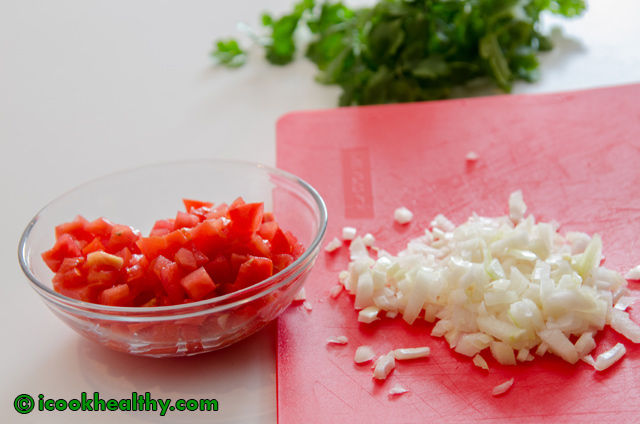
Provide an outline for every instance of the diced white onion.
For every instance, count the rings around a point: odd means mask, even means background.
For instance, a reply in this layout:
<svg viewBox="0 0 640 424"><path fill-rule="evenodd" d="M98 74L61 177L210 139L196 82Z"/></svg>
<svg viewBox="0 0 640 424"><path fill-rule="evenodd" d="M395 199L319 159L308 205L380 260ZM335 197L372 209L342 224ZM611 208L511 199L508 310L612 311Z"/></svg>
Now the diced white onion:
<svg viewBox="0 0 640 424"><path fill-rule="evenodd" d="M296 301L301 301L306 299L306 294L304 286L296 295L293 300Z"/></svg>
<svg viewBox="0 0 640 424"><path fill-rule="evenodd" d="M334 299L344 290L344 286L339 284L337 284L330 289L330 297Z"/></svg>
<svg viewBox="0 0 640 424"><path fill-rule="evenodd" d="M421 317L428 322L435 322L431 334L435 337L443 337L456 352L471 357L476 365L484 367L480 354L489 350L500 364L510 364L534 360L534 355L541 356L548 351L573 364L588 355L595 347L595 334L609 324L615 330L636 343L640 343L640 328L624 310L632 303L626 281L618 272L602 266L602 241L599 235L590 236L584 233L572 232L564 237L558 233L559 223L537 223L532 215L526 216L527 207L520 192L513 192L509 198L509 214L491 219L474 214L458 228L442 214L437 215L422 235L408 242L405 249L394 255L383 249L377 249L377 260L371 257L365 239L356 235L349 247L351 260L347 269L339 274L339 281L355 298L355 308L361 311L358 318L361 322L371 322L383 316L392 318L400 314L409 325ZM404 214L400 207L395 216ZM339 288L333 288L330 293L338 293Z"/></svg>
<svg viewBox="0 0 640 424"><path fill-rule="evenodd" d="M375 242L375 237L370 233L366 233L362 238L363 243L368 247L372 247L373 246Z"/></svg>
<svg viewBox="0 0 640 424"><path fill-rule="evenodd" d="M333 238L325 247L325 251L328 252L332 252L336 250L342 246L342 241L341 241L336 237Z"/></svg>
<svg viewBox="0 0 640 424"><path fill-rule="evenodd" d="M375 366L374 371L374 378L380 380L386 379L389 374L395 367L395 360L393 352L388 353L390 354L385 355L378 360Z"/></svg>
<svg viewBox="0 0 640 424"><path fill-rule="evenodd" d="M615 308L619 310L624 311L630 306L637 300L637 298L628 296L621 296L618 300L614 306L614 308Z"/></svg>
<svg viewBox="0 0 640 424"><path fill-rule="evenodd" d="M409 391L398 383L392 387L389 391L389 394L392 395L398 395L403 394L408 392Z"/></svg>
<svg viewBox="0 0 640 424"><path fill-rule="evenodd" d="M344 227L342 230L342 236L343 240L352 241L355 237L357 232L356 228L352 227Z"/></svg>
<svg viewBox="0 0 640 424"><path fill-rule="evenodd" d="M616 362L622 358L626 352L624 345L618 342L614 347L607 351L601 354L596 358L594 366L596 370L601 371L605 370L611 366Z"/></svg>
<svg viewBox="0 0 640 424"><path fill-rule="evenodd" d="M392 352L396 360L408 360L426 357L430 354L430 347L419 347L417 348L404 348L396 349Z"/></svg>
<svg viewBox="0 0 640 424"><path fill-rule="evenodd" d="M356 363L361 364L359 363L364 363L370 361L375 357L375 353L371 347L369 346L361 346L356 349L356 350L354 359Z"/></svg>
<svg viewBox="0 0 640 424"><path fill-rule="evenodd" d="M466 156L466 160L470 162L474 162L478 160L479 158L478 154L476 152L472 151L469 151Z"/></svg>
<svg viewBox="0 0 640 424"><path fill-rule="evenodd" d="M307 300L306 299L303 303L303 306L307 311L311 311L313 308L313 306L311 302Z"/></svg>
<svg viewBox="0 0 640 424"><path fill-rule="evenodd" d="M624 278L628 280L640 280L640 265L637 266L631 269L625 274Z"/></svg>
<svg viewBox="0 0 640 424"><path fill-rule="evenodd" d="M341 344L343 345L348 343L348 338L345 336L338 336L336 337L332 336L326 339L327 343L337 344Z"/></svg>
<svg viewBox="0 0 640 424"><path fill-rule="evenodd" d="M514 378L511 378L511 379L495 387L494 388L492 393L494 397L502 394L509 390L512 386L514 382Z"/></svg>
<svg viewBox="0 0 640 424"><path fill-rule="evenodd" d="M480 354L476 354L473 358L473 361L474 365L486 370L490 370L486 361Z"/></svg>
<svg viewBox="0 0 640 424"><path fill-rule="evenodd" d="M400 207L394 211L394 219L400 224L405 224L409 222L413 219L413 214L410 210L405 207Z"/></svg>

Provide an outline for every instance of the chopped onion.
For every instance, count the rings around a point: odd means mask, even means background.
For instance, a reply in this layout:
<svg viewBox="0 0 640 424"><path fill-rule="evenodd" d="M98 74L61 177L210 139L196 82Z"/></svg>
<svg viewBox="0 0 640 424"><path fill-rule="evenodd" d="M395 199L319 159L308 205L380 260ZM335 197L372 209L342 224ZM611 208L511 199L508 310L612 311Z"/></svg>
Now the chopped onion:
<svg viewBox="0 0 640 424"><path fill-rule="evenodd" d="M337 284L330 289L330 297L334 299L344 290L344 286L339 284Z"/></svg>
<svg viewBox="0 0 640 424"><path fill-rule="evenodd" d="M344 227L342 230L342 236L343 240L351 241L352 240L356 237L357 230L353 227Z"/></svg>
<svg viewBox="0 0 640 424"><path fill-rule="evenodd" d="M354 361L359 364L364 363L370 361L376 356L374 351L373 350L370 346L361 346L356 349Z"/></svg>
<svg viewBox="0 0 640 424"><path fill-rule="evenodd" d="M494 397L502 394L509 390L512 386L514 382L514 378L511 378L511 379L495 387L494 388L492 393Z"/></svg>
<svg viewBox="0 0 640 424"><path fill-rule="evenodd" d="M392 352L396 360L408 360L426 357L430 354L430 347L419 347L417 348L404 348L396 349Z"/></svg>
<svg viewBox="0 0 640 424"><path fill-rule="evenodd" d="M338 336L336 337L332 336L326 339L327 343L337 344L341 344L343 345L348 343L348 338L345 336Z"/></svg>
<svg viewBox="0 0 640 424"><path fill-rule="evenodd" d="M466 160L470 162L474 162L478 160L479 158L478 154L476 152L472 151L469 151L466 156Z"/></svg>
<svg viewBox="0 0 640 424"><path fill-rule="evenodd" d="M372 247L373 246L375 242L375 238L371 233L367 233L362 238L363 243L368 247Z"/></svg>
<svg viewBox="0 0 640 424"><path fill-rule="evenodd" d="M301 301L306 299L306 294L304 286L296 295L293 300L296 301Z"/></svg>
<svg viewBox="0 0 640 424"><path fill-rule="evenodd" d="M380 380L386 379L389 374L395 367L395 360L393 352L388 353L390 354L385 355L378 360L375 366L374 371L374 378Z"/></svg>
<svg viewBox="0 0 640 424"><path fill-rule="evenodd" d="M638 265L627 272L624 277L628 280L640 280L640 265Z"/></svg>
<svg viewBox="0 0 640 424"><path fill-rule="evenodd" d="M591 355L585 355L585 356L581 358L581 360L595 368L595 361Z"/></svg>
<svg viewBox="0 0 640 424"><path fill-rule="evenodd" d="M307 311L311 311L313 308L313 306L311 302L307 300L306 299L303 303L303 306Z"/></svg>
<svg viewBox="0 0 640 424"><path fill-rule="evenodd" d="M403 394L408 392L408 390L406 389L398 383L399 384L394 385L389 391L389 394L392 395L398 395Z"/></svg>
<svg viewBox="0 0 640 424"><path fill-rule="evenodd" d="M486 361L480 354L476 354L473 358L473 361L474 365L486 370L490 370Z"/></svg>
<svg viewBox="0 0 640 424"><path fill-rule="evenodd" d="M405 207L400 207L394 211L394 219L400 224L405 224L409 222L413 219L413 214L410 210Z"/></svg>
<svg viewBox="0 0 640 424"><path fill-rule="evenodd" d="M616 362L622 358L626 352L624 345L618 342L614 347L607 351L601 354L596 358L594 366L596 370L601 371L605 370L611 366Z"/></svg>
<svg viewBox="0 0 640 424"><path fill-rule="evenodd" d="M334 239L329 242L325 247L325 251L330 252L332 252L336 250L342 246L342 242L336 237L334 237Z"/></svg>
<svg viewBox="0 0 640 424"><path fill-rule="evenodd" d="M627 296L621 296L616 303L615 302L614 308L619 310L624 311L636 301L637 299L633 297Z"/></svg>
<svg viewBox="0 0 640 424"><path fill-rule="evenodd" d="M339 275L340 284L355 296L355 308L361 310L358 320L371 323L383 315L392 318L400 314L409 325L420 319L435 323L430 333L435 337L444 337L452 349L461 354L472 357L477 366L483 357L478 355L488 348L499 363L506 364L528 361L549 351L572 364L588 356L595 346L595 334L608 324L615 330L636 343L640 343L640 328L624 310L630 305L626 280L617 272L602 266L602 240L597 234L592 237L584 233L572 232L564 237L558 233L559 224L538 222L530 215L526 216L527 207L519 190L509 196L509 214L495 218L481 217L474 213L466 222L457 227L443 215L438 214L421 236L409 241L404 249L395 255L383 249L378 249L376 260L371 256L363 238L356 236L349 246L351 261L347 269ZM413 215L404 215L401 207L394 216L403 218L397 222L408 222Z"/></svg>

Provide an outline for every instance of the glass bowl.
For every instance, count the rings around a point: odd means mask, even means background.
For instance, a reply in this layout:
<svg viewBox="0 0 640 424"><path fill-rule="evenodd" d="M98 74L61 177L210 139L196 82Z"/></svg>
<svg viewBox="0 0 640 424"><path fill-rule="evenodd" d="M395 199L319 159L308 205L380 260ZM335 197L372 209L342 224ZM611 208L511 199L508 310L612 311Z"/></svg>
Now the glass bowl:
<svg viewBox="0 0 640 424"><path fill-rule="evenodd" d="M28 281L56 316L80 334L106 347L136 355L158 357L191 355L223 348L254 334L275 318L289 305L300 290L314 265L326 232L327 213L324 201L314 188L298 177L277 169L258 164L239 161L211 160L195 160L158 164L115 173L84 184L66 193L45 206L30 222L22 235L19 246L19 261ZM283 228L292 232L305 247L305 252L287 268L264 281L239 291L210 299L182 305L158 307L116 307L84 302L64 296L53 290L51 282L53 275L40 256L55 244L55 226L72 220L79 214L91 221L103 216L112 222L132 226L147 236L155 220L174 216L185 198L228 204L240 195L247 202L264 202L265 211L272 211Z"/></svg>

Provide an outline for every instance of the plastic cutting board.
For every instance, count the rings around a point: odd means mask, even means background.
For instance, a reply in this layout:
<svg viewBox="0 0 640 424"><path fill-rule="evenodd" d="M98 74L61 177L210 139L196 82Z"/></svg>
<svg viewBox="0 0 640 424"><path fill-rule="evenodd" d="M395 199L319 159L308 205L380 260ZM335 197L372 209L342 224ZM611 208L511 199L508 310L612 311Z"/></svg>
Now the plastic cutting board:
<svg viewBox="0 0 640 424"><path fill-rule="evenodd" d="M436 214L442 213L458 225L474 212L486 216L506 215L509 193L521 188L529 212L540 221L558 220L561 232L580 231L602 235L605 265L623 273L640 262L640 84L546 95L516 95L398 105L345 108L289 113L277 125L277 165L314 185L328 204L329 224L326 242L340 236L343 226L355 226L360 234L373 233L377 245L395 254L406 245L407 241L422 234ZM280 423L566 423L640 423L640 348L607 328L598 335L596 355L622 341L628 350L623 360L601 373L581 361L573 366L550 354L517 366L500 366L485 353L490 372L475 367L470 359L452 352L444 339L430 336L432 325L423 321L410 327L401 318L383 319L372 324L359 324L352 297L344 292L336 299L329 298L329 290L337 284L339 271L346 269L349 260L347 244L332 254L322 251L306 284L306 294L314 309L308 311L299 303L288 309L278 320L278 417ZM378 355L400 347L431 346L431 355L427 359L399 362L386 381L374 382L370 365L355 365L353 358L358 345L371 345ZM413 221L403 226L393 222L393 211L403 205L415 213ZM514 377L512 389L500 397L492 397L493 387ZM328 336L348 336L348 345L327 345ZM410 392L392 397L388 391L398 382ZM633 319L640 324L640 300L629 309ZM464 159L470 150L479 154L475 164ZM633 294L640 297L640 282L630 282Z"/></svg>

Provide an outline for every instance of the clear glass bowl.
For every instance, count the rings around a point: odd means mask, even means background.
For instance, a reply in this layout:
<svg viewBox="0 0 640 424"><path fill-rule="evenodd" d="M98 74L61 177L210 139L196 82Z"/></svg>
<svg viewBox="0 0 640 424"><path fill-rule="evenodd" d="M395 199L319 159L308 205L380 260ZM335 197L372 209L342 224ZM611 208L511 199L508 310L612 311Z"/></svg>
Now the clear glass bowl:
<svg viewBox="0 0 640 424"><path fill-rule="evenodd" d="M23 233L19 247L19 261L28 281L56 316L80 334L109 348L137 355L158 357L192 355L226 347L255 333L280 314L291 302L303 285L315 262L326 232L327 214L323 199L309 184L289 173L259 164L237 161L197 160L158 164L115 173L92 181L68 192L45 206L31 221ZM305 247L305 253L283 271L260 283L234 293L190 304L151 308L113 307L88 303L66 297L53 290L51 283L53 274L41 258L41 254L52 247L55 241L55 226L72 220L79 214L90 220L101 217L139 229L143 235L148 234L155 220L173 217L182 206L182 197L228 204L239 196L248 202L264 202L266 211L272 211L283 228L292 232Z"/></svg>

